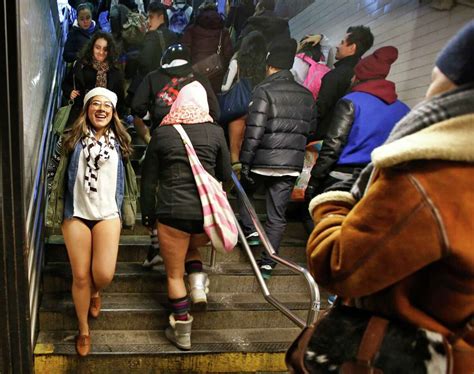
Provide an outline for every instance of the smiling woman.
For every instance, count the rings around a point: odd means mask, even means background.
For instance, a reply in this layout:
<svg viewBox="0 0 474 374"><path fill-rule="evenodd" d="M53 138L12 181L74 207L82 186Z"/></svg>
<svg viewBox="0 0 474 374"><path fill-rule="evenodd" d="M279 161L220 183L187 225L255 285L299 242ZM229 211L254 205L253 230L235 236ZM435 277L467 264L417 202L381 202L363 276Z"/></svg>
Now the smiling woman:
<svg viewBox="0 0 474 374"><path fill-rule="evenodd" d="M73 100L74 102L68 122L69 127L78 117L85 100L85 95L92 89L96 87L104 87L114 92L117 96L117 111L119 115L123 115L124 105L124 81L123 74L116 65L117 59L117 49L111 34L100 31L98 31L93 36L83 50L80 56L69 73L65 78L62 84L63 95L69 100Z"/></svg>
<svg viewBox="0 0 474 374"><path fill-rule="evenodd" d="M88 92L85 96L82 112L70 131L60 140L48 171L48 177L53 178L50 201L55 201L52 197L58 195L59 186L65 186L63 212L55 212L53 216L61 215L61 227L72 269L73 278L72 294L78 320L79 333L76 339L76 350L79 355L84 356L90 352L90 337L88 321L88 314L95 318L99 317L101 302L99 291L111 283L115 271L122 218L121 211L125 192L126 162L131 153L130 140L117 115L116 109L117 95L108 89L97 87ZM48 214L54 209L48 206Z"/></svg>

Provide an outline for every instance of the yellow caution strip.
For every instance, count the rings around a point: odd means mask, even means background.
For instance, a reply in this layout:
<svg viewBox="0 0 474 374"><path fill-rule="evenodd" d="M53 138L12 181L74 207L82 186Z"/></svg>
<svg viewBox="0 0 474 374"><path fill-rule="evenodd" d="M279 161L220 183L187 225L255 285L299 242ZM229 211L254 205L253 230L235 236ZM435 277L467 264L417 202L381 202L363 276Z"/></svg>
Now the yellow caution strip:
<svg viewBox="0 0 474 374"><path fill-rule="evenodd" d="M38 350L37 346L35 361L35 374L83 373L176 373L225 373L288 372L284 360L285 353L224 353L190 354L142 355L91 355L85 358L72 355L42 355ZM47 347L41 347L46 351Z"/></svg>

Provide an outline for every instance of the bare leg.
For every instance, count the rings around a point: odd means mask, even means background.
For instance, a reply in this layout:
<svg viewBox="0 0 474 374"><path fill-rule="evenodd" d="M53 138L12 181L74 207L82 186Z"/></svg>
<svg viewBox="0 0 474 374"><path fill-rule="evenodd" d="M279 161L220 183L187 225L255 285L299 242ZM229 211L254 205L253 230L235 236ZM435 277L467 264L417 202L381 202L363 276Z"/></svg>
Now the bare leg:
<svg viewBox="0 0 474 374"><path fill-rule="evenodd" d="M192 234L191 237L188 251L186 255L186 262L195 260L202 261L201 256L199 249L199 247L205 246L209 241L208 235L204 234Z"/></svg>
<svg viewBox="0 0 474 374"><path fill-rule="evenodd" d="M95 297L97 292L109 285L114 277L116 266L121 226L120 220L118 217L110 220L104 220L98 223L93 227L92 232L93 251L92 252L92 276L95 288Z"/></svg>
<svg viewBox="0 0 474 374"><path fill-rule="evenodd" d="M92 280L90 272L91 266L91 255L92 251L91 246L91 231L81 220L75 218L63 220L62 231L71 265L73 278L72 289L72 296L78 320L80 335L89 335L88 315L91 295Z"/></svg>
<svg viewBox="0 0 474 374"><path fill-rule="evenodd" d="M182 231L160 223L158 223L158 236L160 244L160 249L164 262L167 278L168 297L171 299L178 299L186 296L187 292L184 281L185 261L190 241L191 235Z"/></svg>
<svg viewBox="0 0 474 374"><path fill-rule="evenodd" d="M246 117L244 116L229 123L229 138L230 146L231 164L239 161L241 146L242 146L245 130L245 121Z"/></svg>

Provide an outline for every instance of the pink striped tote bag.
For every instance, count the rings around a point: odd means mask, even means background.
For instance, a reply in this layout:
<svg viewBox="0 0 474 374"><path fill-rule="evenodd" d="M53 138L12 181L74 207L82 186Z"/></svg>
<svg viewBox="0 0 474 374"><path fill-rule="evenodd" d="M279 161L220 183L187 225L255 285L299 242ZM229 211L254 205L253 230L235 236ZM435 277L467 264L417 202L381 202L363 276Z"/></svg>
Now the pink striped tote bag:
<svg viewBox="0 0 474 374"><path fill-rule="evenodd" d="M232 251L237 243L238 233L234 214L223 189L220 182L207 172L200 162L197 156L194 148L187 134L181 125L173 125L180 135L184 144L194 176L203 209L204 225L204 230L216 250L224 253Z"/></svg>

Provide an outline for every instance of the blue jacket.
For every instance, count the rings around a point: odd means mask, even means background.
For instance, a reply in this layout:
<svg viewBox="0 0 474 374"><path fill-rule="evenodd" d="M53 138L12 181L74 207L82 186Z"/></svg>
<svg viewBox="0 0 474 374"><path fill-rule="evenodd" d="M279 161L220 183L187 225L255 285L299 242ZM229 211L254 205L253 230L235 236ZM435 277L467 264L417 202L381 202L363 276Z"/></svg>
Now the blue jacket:
<svg viewBox="0 0 474 374"><path fill-rule="evenodd" d="M311 172L311 185L319 185L335 168L347 166L356 167L363 167L371 161L371 153L373 149L383 144L397 122L409 112L409 107L395 98L390 104L375 95L365 92L351 92L340 99L336 105L327 134L325 138L317 161Z"/></svg>
<svg viewBox="0 0 474 374"><path fill-rule="evenodd" d="M409 112L409 107L405 104L398 100L391 104L387 104L377 97L367 93L361 92L353 92L343 97L344 100L350 100L354 107L354 114L353 123L348 136L347 142L337 162L337 165L368 164L371 160L371 153L373 149L383 144L396 123Z"/></svg>

